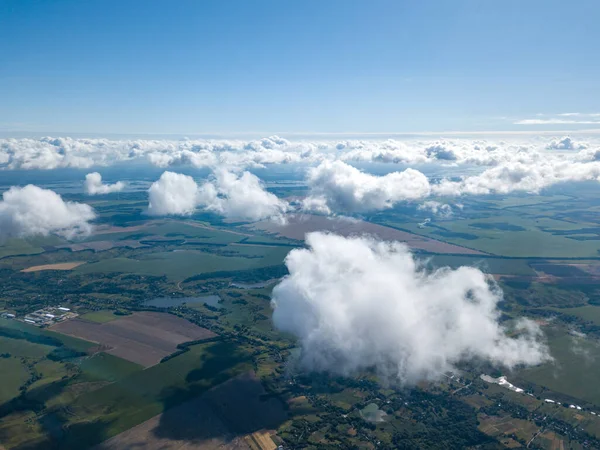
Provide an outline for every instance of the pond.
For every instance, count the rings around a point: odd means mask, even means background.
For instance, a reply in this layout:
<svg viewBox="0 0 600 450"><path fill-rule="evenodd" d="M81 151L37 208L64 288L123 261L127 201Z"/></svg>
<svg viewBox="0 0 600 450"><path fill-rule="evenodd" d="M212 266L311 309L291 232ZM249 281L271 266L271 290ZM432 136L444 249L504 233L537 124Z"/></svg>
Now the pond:
<svg viewBox="0 0 600 450"><path fill-rule="evenodd" d="M210 296L194 297L160 297L145 301L143 306L148 306L160 308L169 308L183 305L184 304L205 304L213 307L220 308L219 302L221 298L217 295L208 295Z"/></svg>

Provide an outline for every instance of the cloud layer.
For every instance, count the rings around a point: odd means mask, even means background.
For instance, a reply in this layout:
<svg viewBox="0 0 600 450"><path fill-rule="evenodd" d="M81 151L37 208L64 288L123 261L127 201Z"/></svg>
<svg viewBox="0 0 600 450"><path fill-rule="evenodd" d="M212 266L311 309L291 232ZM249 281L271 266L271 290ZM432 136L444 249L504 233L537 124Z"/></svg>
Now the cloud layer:
<svg viewBox="0 0 600 450"><path fill-rule="evenodd" d="M243 169L273 164L301 164L309 167L306 180L311 190L308 197L300 201L303 210L325 213L361 213L391 208L401 202L433 200L447 202L449 198L470 195L502 194L518 191L534 193L557 183L598 179L598 165L600 161L600 139L589 134L584 141L581 137L521 136L516 135L500 139L474 139L470 138L385 140L328 140L290 141L277 136L256 140L122 140L55 138L29 139L0 139L0 170L105 166L126 161L146 162L164 168L187 166L211 169L212 175L208 182L195 188L188 187L186 193L170 192L167 179L151 191L150 214L189 214L197 208L215 212L226 217L250 220L267 217L279 217L290 208L287 203L267 193L257 178ZM86 179L86 189L89 194L112 192L123 187L119 183L109 186L102 184L100 176L95 172ZM375 176L355 167L373 163L383 163L402 166L384 176ZM469 176L447 179L450 170ZM435 180L426 176L432 167L438 175ZM560 117L579 117L578 113L566 113ZM169 198L175 203L171 207L166 204Z"/></svg>
<svg viewBox="0 0 600 450"><path fill-rule="evenodd" d="M545 346L539 342L540 331L534 324L525 320L518 325L519 337L509 337L498 322L499 312L496 307L503 296L477 268L464 267L454 270L446 269L428 273L417 264L406 246L399 243L385 243L363 238L349 238L323 233L309 233L306 241L309 248L292 250L285 261L290 273L273 290L273 322L278 329L296 335L302 347L301 363L310 370L326 371L348 375L369 368L376 368L379 374L404 383L414 383L424 379L435 379L461 361L481 359L511 368L520 364L538 364L549 357Z"/></svg>
<svg viewBox="0 0 600 450"><path fill-rule="evenodd" d="M3 193L0 203L0 239L5 239L9 237L25 237L39 235L46 236L50 234L56 234L68 238L90 234L91 226L89 222L96 217L93 208L86 204L64 201L60 195L51 190L40 188L34 185L28 185L22 188L18 187L12 187L7 191Z"/></svg>
<svg viewBox="0 0 600 450"><path fill-rule="evenodd" d="M103 184L101 174L97 172L86 174L86 178L84 184L84 191L89 195L95 195L113 193L122 191L125 187L125 183L120 181L113 184Z"/></svg>
<svg viewBox="0 0 600 450"><path fill-rule="evenodd" d="M328 140L290 141L277 136L248 141L199 139L195 140L150 140L146 139L128 140L55 138L28 139L0 139L0 169L33 169L88 168L95 166L105 166L126 161L147 162L162 168L184 166L212 168L222 166L239 168L255 167L271 164L287 164L296 163L317 164L324 161L368 162L414 164L464 164L492 166L512 161L535 160L542 156L547 157L548 149L561 148L561 142L568 140L572 150L582 150L587 147L600 151L600 143L597 137L588 137L586 141L570 137L509 137L505 139L479 139L459 138L435 140L417 139Z"/></svg>
<svg viewBox="0 0 600 450"><path fill-rule="evenodd" d="M148 213L155 216L166 215L189 215L193 213L199 208L206 211L214 212L227 218L254 221L270 218L277 220L283 220L283 215L289 208L289 204L265 190L259 178L247 171L240 174L221 168L215 171L210 179L201 185L197 184L192 177L167 171L150 187Z"/></svg>

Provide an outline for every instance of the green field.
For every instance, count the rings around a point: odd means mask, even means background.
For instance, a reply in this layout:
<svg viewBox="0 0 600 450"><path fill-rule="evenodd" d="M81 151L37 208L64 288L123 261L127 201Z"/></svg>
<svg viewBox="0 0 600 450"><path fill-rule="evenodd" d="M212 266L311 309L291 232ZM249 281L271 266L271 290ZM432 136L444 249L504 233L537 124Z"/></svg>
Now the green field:
<svg viewBox="0 0 600 450"><path fill-rule="evenodd" d="M0 329L5 328L9 330L16 330L28 333L34 336L46 336L60 341L67 347L77 351L84 351L97 344L83 340L34 326L15 320L9 320L0 318Z"/></svg>
<svg viewBox="0 0 600 450"><path fill-rule="evenodd" d="M570 308L562 308L556 310L562 313L576 316L587 321L592 321L595 325L600 325L600 306L587 305L582 307Z"/></svg>
<svg viewBox="0 0 600 450"><path fill-rule="evenodd" d="M44 251L42 247L44 245L53 245L64 242L61 239L55 236L51 236L47 237L35 237L27 239L10 239L0 244L0 259L16 255L32 255L41 253Z"/></svg>
<svg viewBox="0 0 600 450"><path fill-rule="evenodd" d="M524 196L515 196L517 195L495 200L486 200L482 202L494 207L503 209L506 208L529 207L536 205L562 202L571 200L571 196L561 195L540 195L532 196L528 195Z"/></svg>
<svg viewBox="0 0 600 450"><path fill-rule="evenodd" d="M100 352L83 360L79 366L82 372L81 380L90 381L106 381L113 382L139 371L143 370L143 367L135 363L104 352Z"/></svg>
<svg viewBox="0 0 600 450"><path fill-rule="evenodd" d="M84 314L80 316L80 318L86 320L97 323L104 323L112 321L118 318L111 310L101 310L99 311L95 311Z"/></svg>
<svg viewBox="0 0 600 450"><path fill-rule="evenodd" d="M1 404L19 395L19 389L29 376L28 371L17 357L10 357L8 358L0 358L0 404ZM5 352L4 347L1 352Z"/></svg>
<svg viewBox="0 0 600 450"><path fill-rule="evenodd" d="M70 403L68 415L59 410L51 411L41 420L46 423L53 423L60 428L69 427L69 432L60 435L54 442L62 449L74 449L83 448L101 441L142 422L167 409L203 393L211 387L221 383L231 377L251 369L248 352L222 341L192 346L189 351L166 362L142 371L135 372L113 383L92 391L83 393ZM23 435L19 437L28 443L36 443L43 446L41 435ZM0 432L11 432L1 427Z"/></svg>
<svg viewBox="0 0 600 450"><path fill-rule="evenodd" d="M231 256L226 256L194 250L185 250L153 253L136 260L127 258L117 258L102 260L98 262L82 265L73 271L81 274L92 273L104 273L119 272L143 275L161 276L165 275L175 280L181 280L198 274L211 272L245 270L281 264L290 249L286 247L260 246L232 246L224 247L225 251L231 252Z"/></svg>
<svg viewBox="0 0 600 450"><path fill-rule="evenodd" d="M16 357L33 358L42 358L52 351L55 347L50 346L37 343L29 342L27 340L15 339L0 336L0 353L5 353L7 352Z"/></svg>
<svg viewBox="0 0 600 450"><path fill-rule="evenodd" d="M600 345L597 341L572 335L561 329L548 329L548 344L554 361L519 371L518 376L537 385L546 387L554 391L568 395L579 399L583 402L590 402L600 406L600 391L598 387L598 373L600 373Z"/></svg>
<svg viewBox="0 0 600 450"><path fill-rule="evenodd" d="M541 257L574 258L597 257L600 249L600 241L577 241L566 236L553 234L549 231L543 231L535 226L535 220L527 221L511 217L502 217L499 222L498 218L488 219L458 220L436 224L448 230L444 231L432 226L419 227L418 223L396 223L388 222L384 223L418 234L489 253L495 255L513 257ZM513 231L497 229L484 229L471 226L471 224L479 224L487 222L492 223L504 223L525 228L521 231ZM473 236L468 239L462 235Z"/></svg>
<svg viewBox="0 0 600 450"><path fill-rule="evenodd" d="M1 319L0 324L0 351L5 357L0 359L0 405L12 399L20 394L20 387L30 392L35 392L50 384L58 382L72 371L63 362L47 358L55 358L59 350L65 352L74 351L83 351L94 344L73 338L18 322L14 320L7 320Z"/></svg>
<svg viewBox="0 0 600 450"><path fill-rule="evenodd" d="M529 266L527 260L517 259L485 258L477 256L449 255L436 255L429 258L432 265L439 267L449 267L456 268L462 266L470 266L478 268L486 273L505 275L514 275L531 276L535 275L535 271Z"/></svg>
<svg viewBox="0 0 600 450"><path fill-rule="evenodd" d="M248 233L243 233L232 230L225 230L215 229L206 223L198 222L186 223L182 221L169 221L165 223L152 223L142 227L138 230L104 234L104 233L90 236L86 241L110 240L126 240L133 239L138 240L152 239L152 236L162 236L172 238L190 238L214 244L227 244L233 242L237 242L247 237Z"/></svg>

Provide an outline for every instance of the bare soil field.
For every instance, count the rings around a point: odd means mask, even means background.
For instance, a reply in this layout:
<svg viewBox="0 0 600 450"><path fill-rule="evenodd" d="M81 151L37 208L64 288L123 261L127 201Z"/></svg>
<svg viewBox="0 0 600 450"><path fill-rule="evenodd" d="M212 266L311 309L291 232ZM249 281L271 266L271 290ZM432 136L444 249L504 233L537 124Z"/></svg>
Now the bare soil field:
<svg viewBox="0 0 600 450"><path fill-rule="evenodd" d="M278 224L272 221L264 221L253 224L254 228L264 231L277 234L291 239L304 240L306 233L316 231L325 231L334 232L343 236L364 235L369 235L383 240L404 242L412 248L434 253L480 255L485 253L479 251L440 241L430 238L384 226L360 220L333 218L311 215L298 215L288 217L288 222L284 225Z"/></svg>
<svg viewBox="0 0 600 450"><path fill-rule="evenodd" d="M34 266L21 270L21 272L34 272L48 270L71 270L85 263L85 261L77 261L75 262L71 262L51 264Z"/></svg>
<svg viewBox="0 0 600 450"><path fill-rule="evenodd" d="M54 331L97 343L105 348L109 348L106 352L139 364L148 367L158 363L164 357L176 351L177 345L185 342L209 338L216 336L213 332L195 325L185 320L170 314L153 312L138 312L113 321L102 323L96 323L79 319L74 319L59 323L50 327Z"/></svg>
<svg viewBox="0 0 600 450"><path fill-rule="evenodd" d="M275 398L262 399L265 393L264 388L254 374L248 373L232 379L213 388L201 396L175 407L100 444L95 450L114 450L126 448L137 448L151 450L175 450L252 449L248 444L258 432L262 444L269 448L265 430L275 428L288 418L280 401Z"/></svg>

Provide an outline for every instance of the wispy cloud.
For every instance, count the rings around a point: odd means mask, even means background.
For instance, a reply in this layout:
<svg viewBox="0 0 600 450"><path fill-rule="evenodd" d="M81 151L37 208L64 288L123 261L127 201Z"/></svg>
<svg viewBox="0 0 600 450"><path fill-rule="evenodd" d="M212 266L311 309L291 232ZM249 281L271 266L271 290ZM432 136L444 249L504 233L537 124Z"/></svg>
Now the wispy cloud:
<svg viewBox="0 0 600 450"><path fill-rule="evenodd" d="M540 113L536 114L536 119L523 119L517 120L512 124L521 125L561 125L565 124L569 125L586 124L600 124L600 113L565 112L565 113L548 114Z"/></svg>
<svg viewBox="0 0 600 450"><path fill-rule="evenodd" d="M565 113L557 114L558 116L575 117L600 117L600 113L586 113L573 112L569 113Z"/></svg>
<svg viewBox="0 0 600 450"><path fill-rule="evenodd" d="M600 124L600 120L577 120L554 118L548 119L524 119L513 122L513 124L518 125L543 125L576 124Z"/></svg>

